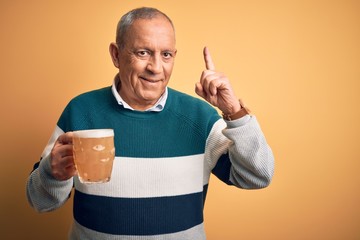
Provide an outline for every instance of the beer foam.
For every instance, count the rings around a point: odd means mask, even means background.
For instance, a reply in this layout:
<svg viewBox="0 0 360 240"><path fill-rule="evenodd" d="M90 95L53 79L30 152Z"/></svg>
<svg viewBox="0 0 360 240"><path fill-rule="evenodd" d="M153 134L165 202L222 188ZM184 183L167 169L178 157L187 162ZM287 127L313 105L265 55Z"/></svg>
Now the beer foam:
<svg viewBox="0 0 360 240"><path fill-rule="evenodd" d="M74 137L85 138L97 138L106 137L110 137L114 136L114 132L113 129L95 129L91 130L84 130L74 131L73 133Z"/></svg>

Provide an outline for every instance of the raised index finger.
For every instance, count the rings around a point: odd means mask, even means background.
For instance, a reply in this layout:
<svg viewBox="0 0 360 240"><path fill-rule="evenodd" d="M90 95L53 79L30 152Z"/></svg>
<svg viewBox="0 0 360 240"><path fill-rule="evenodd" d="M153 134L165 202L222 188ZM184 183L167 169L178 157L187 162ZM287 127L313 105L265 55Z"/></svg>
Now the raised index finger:
<svg viewBox="0 0 360 240"><path fill-rule="evenodd" d="M209 49L206 47L205 47L203 52L204 56L205 66L206 64L206 69L209 70L215 71L215 66L213 62L212 57L211 57Z"/></svg>

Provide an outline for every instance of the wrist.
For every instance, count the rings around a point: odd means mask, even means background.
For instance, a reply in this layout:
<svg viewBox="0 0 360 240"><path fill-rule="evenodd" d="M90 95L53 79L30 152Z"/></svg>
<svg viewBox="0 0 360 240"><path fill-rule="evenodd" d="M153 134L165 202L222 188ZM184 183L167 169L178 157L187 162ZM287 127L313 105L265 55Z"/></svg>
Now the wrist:
<svg viewBox="0 0 360 240"><path fill-rule="evenodd" d="M239 99L239 106L240 106L236 112L236 110L232 113L224 113L223 111L222 115L224 119L225 120L230 121L235 120L241 118L246 115L250 114L250 110L246 107L245 106L241 99Z"/></svg>

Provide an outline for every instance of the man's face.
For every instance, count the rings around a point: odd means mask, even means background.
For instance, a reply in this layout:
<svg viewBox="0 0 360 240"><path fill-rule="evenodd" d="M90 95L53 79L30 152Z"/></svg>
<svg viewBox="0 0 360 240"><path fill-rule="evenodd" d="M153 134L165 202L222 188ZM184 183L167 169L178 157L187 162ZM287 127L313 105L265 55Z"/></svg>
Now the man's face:
<svg viewBox="0 0 360 240"><path fill-rule="evenodd" d="M152 19L142 19L136 20L128 30L124 48L119 47L118 61L119 75L121 82L121 87L119 92L121 96L129 105L138 110L143 110L154 105L164 92L171 75L174 63L174 59L176 54L175 43L175 35L173 27L166 18L160 16Z"/></svg>

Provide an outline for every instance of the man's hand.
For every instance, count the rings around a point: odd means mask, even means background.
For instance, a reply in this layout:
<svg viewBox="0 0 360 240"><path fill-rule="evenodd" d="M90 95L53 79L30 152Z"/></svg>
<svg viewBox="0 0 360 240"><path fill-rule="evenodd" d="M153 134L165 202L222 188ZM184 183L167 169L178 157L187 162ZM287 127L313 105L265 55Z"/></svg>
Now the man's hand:
<svg viewBox="0 0 360 240"><path fill-rule="evenodd" d="M199 82L196 83L195 92L204 99L208 102L214 106L219 108L224 114L230 115L238 112L241 108L238 98L235 95L228 79L224 74L215 71L215 66L209 51L206 46L203 51L206 70L203 71Z"/></svg>
<svg viewBox="0 0 360 240"><path fill-rule="evenodd" d="M59 137L56 141L54 146L51 152L51 167L52 175L58 180L66 180L72 177L77 174L76 168L74 162L73 154L72 137L72 132L68 132L61 135Z"/></svg>

